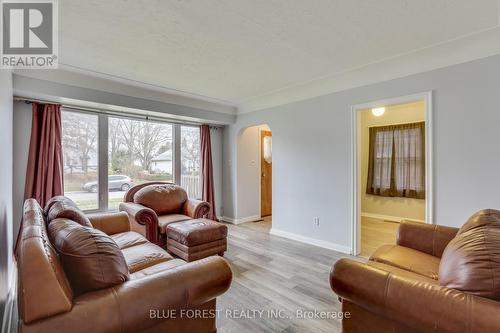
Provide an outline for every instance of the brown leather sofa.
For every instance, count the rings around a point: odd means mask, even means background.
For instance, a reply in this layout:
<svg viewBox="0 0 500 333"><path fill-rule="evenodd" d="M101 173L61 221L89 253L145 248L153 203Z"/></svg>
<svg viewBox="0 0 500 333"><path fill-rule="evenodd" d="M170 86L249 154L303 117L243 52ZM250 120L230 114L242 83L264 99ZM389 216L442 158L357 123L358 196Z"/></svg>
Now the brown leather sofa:
<svg viewBox="0 0 500 333"><path fill-rule="evenodd" d="M331 287L341 300L344 317L342 321L342 332L478 332L500 332L500 211L484 210L473 215L460 229L442 226L408 222L401 223L397 235L397 245L384 245L375 252L366 263L344 258L336 262L330 274Z"/></svg>
<svg viewBox="0 0 500 333"><path fill-rule="evenodd" d="M119 210L128 214L132 230L136 231L144 236L150 241L161 246L166 246L166 226L172 223L201 218L209 212L210 206L208 202L188 198L187 194L182 187L166 182L149 182L151 183L140 184L133 187L126 193L124 200L119 206Z"/></svg>
<svg viewBox="0 0 500 333"><path fill-rule="evenodd" d="M44 212L33 198L25 201L23 221L17 255L19 278L18 298L20 318L19 332L216 332L215 299L229 288L232 276L231 270L223 258L214 256L194 262L187 263L180 259L175 259L160 247L151 243L138 233L131 231L127 216L124 212L86 216L67 198L59 197L49 203ZM194 312L199 309L206 312Z"/></svg>

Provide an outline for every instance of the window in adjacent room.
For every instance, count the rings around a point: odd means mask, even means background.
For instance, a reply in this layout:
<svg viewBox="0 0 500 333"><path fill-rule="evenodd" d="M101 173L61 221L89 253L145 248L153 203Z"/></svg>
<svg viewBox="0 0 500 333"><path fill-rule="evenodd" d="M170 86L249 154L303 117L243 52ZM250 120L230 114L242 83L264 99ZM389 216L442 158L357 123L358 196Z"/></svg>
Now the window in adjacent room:
<svg viewBox="0 0 500 333"><path fill-rule="evenodd" d="M369 128L369 151L368 174L366 193L374 195L393 197L401 197L425 199L425 122L418 122L405 124L374 127Z"/></svg>

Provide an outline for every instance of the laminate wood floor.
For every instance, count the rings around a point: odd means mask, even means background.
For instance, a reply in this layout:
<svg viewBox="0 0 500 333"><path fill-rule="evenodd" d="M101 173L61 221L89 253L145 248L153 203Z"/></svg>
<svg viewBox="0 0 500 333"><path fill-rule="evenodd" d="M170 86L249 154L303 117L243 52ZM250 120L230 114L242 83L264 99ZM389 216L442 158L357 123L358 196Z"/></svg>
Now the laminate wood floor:
<svg viewBox="0 0 500 333"><path fill-rule="evenodd" d="M334 318L328 319L302 319L297 317L297 311L340 311L340 304L329 285L329 272L335 261L348 255L268 234L271 224L270 218L265 221L233 225L229 224L228 249L225 256L233 271L233 281L230 290L216 300L219 317L217 322L218 332L226 333L267 332L329 332L340 332L340 321Z"/></svg>
<svg viewBox="0 0 500 333"><path fill-rule="evenodd" d="M396 244L396 233L399 226L399 222L390 222L380 219L365 217L361 217L361 251L360 256L369 257L379 246L386 244Z"/></svg>

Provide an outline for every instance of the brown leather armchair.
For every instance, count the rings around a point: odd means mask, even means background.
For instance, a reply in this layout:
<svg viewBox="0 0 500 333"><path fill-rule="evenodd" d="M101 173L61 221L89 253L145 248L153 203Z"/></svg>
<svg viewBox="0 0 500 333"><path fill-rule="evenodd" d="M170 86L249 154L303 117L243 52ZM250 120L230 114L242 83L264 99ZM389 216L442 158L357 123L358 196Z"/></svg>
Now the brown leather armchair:
<svg viewBox="0 0 500 333"><path fill-rule="evenodd" d="M220 257L210 257L190 263L174 258L161 248L151 243L135 232L131 231L127 215L123 212L85 216L77 208L64 206L44 212L33 198L25 202L23 220L17 254L19 276L18 295L20 322L19 329L20 333L37 332L195 332L216 332L216 297L226 291L230 286L232 274L228 264ZM97 263L104 258L102 254L109 256L109 249L113 249L124 260L125 280L106 287L83 292L74 286L75 276L79 285L85 277L93 276L88 281L104 281L107 276L113 278L113 268L118 262L105 265ZM95 253L88 256L76 256L59 250L61 246L80 250L89 244L81 240L86 235L74 237L75 232L60 235L56 234L58 226L75 225L85 232L89 241L99 238L89 249ZM205 311L203 316L190 316L186 314L192 311ZM71 265L70 260L87 261L81 265ZM75 242L67 241L71 237ZM65 203L72 203L68 198Z"/></svg>
<svg viewBox="0 0 500 333"><path fill-rule="evenodd" d="M143 235L150 241L163 247L166 243L166 226L171 223L200 218L207 214L211 205L207 202L188 198L185 190L181 187L168 182L150 182L132 187L126 194L124 200L119 206L119 210L127 213L133 230Z"/></svg>
<svg viewBox="0 0 500 333"><path fill-rule="evenodd" d="M498 295L500 286L494 277L499 271L498 259L500 243L500 212L496 212L495 222L485 227L485 220L491 219L484 211L475 214L461 229L413 222L402 222L397 233L397 245L383 245L365 262L343 259L336 262L330 274L330 285L341 301L344 314L342 322L342 332L494 332L500 332L500 304ZM483 243L481 235L497 242ZM471 225L476 235L467 230Z"/></svg>

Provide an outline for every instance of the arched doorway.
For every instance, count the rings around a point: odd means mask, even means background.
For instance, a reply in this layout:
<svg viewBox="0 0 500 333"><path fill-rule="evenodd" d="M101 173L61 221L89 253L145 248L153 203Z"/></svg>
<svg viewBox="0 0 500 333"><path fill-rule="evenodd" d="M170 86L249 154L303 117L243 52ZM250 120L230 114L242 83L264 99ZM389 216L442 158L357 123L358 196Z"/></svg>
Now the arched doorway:
<svg viewBox="0 0 500 333"><path fill-rule="evenodd" d="M238 179L237 183L238 209L238 223L248 222L263 221L269 222L269 229L272 215L272 133L270 127L265 124L247 127L241 130L238 138L237 161L237 174Z"/></svg>

